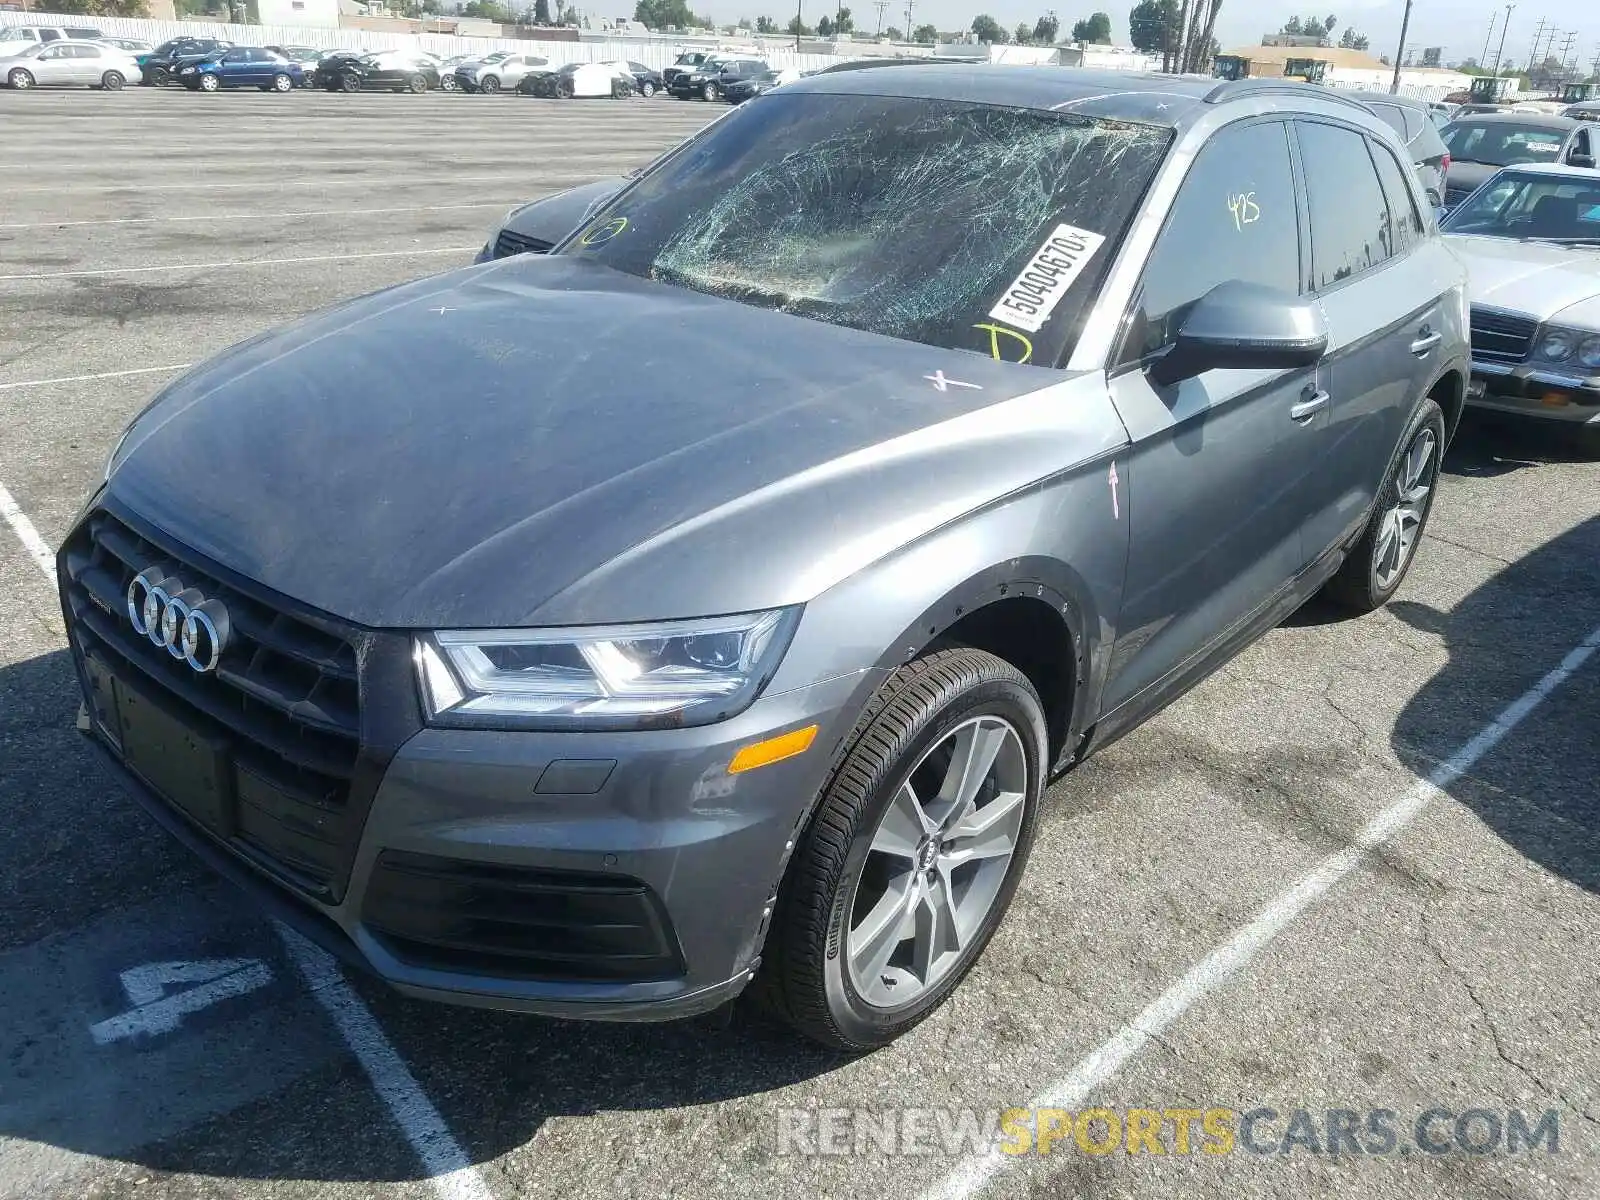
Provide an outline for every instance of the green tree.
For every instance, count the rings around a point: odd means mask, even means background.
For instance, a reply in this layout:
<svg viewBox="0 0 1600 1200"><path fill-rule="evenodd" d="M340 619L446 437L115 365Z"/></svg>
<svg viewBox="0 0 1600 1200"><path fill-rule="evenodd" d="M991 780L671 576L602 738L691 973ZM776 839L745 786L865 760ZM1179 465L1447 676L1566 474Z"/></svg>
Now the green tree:
<svg viewBox="0 0 1600 1200"><path fill-rule="evenodd" d="M811 36L812 31L810 27L804 24L800 17L796 16L790 19L785 30L789 35L802 37Z"/></svg>
<svg viewBox="0 0 1600 1200"><path fill-rule="evenodd" d="M514 15L508 8L494 0L469 0L461 10L462 16L507 24L514 22Z"/></svg>
<svg viewBox="0 0 1600 1200"><path fill-rule="evenodd" d="M939 35L935 26L931 24L924 24L915 28L912 36L914 42L924 44L933 44L938 41Z"/></svg>
<svg viewBox="0 0 1600 1200"><path fill-rule="evenodd" d="M1032 31L1032 41L1047 45L1055 43L1059 29L1059 21L1053 12L1038 18Z"/></svg>
<svg viewBox="0 0 1600 1200"><path fill-rule="evenodd" d="M897 27L890 26L883 30L883 36L894 42L899 42L904 40L903 32Z"/></svg>
<svg viewBox="0 0 1600 1200"><path fill-rule="evenodd" d="M1096 12L1086 19L1076 22L1072 31L1072 40L1087 44L1110 43L1112 35L1110 14L1102 12Z"/></svg>
<svg viewBox="0 0 1600 1200"><path fill-rule="evenodd" d="M1129 35L1131 44L1137 49L1147 54L1165 53L1177 47L1180 13L1177 0L1141 0L1131 10L1129 16Z"/></svg>
<svg viewBox="0 0 1600 1200"><path fill-rule="evenodd" d="M654 31L671 25L681 28L701 26L706 23L688 8L686 0L637 0L634 19Z"/></svg>
<svg viewBox="0 0 1600 1200"><path fill-rule="evenodd" d="M1031 40L1032 36L1032 30L1028 24L1025 22L1019 22L1013 35L1015 42L1020 45L1028 44Z"/></svg>
<svg viewBox="0 0 1600 1200"><path fill-rule="evenodd" d="M817 33L819 37L827 38L832 36L834 32L833 21L828 15L824 14L819 20L817 24Z"/></svg>
<svg viewBox="0 0 1600 1200"><path fill-rule="evenodd" d="M1363 52L1369 48L1370 42L1368 38L1360 34L1352 27L1348 27L1343 31L1338 44L1340 48L1351 49Z"/></svg>
<svg viewBox="0 0 1600 1200"><path fill-rule="evenodd" d="M1301 20L1298 16L1289 18L1280 29L1283 34L1294 36L1298 36L1304 33Z"/></svg>
<svg viewBox="0 0 1600 1200"><path fill-rule="evenodd" d="M778 28L775 21L769 17L764 15L757 18L755 24L755 32L763 34L774 34L778 32Z"/></svg>
<svg viewBox="0 0 1600 1200"><path fill-rule="evenodd" d="M855 28L851 11L848 7L840 7L836 12L834 20L834 28L837 33L844 34L853 33Z"/></svg>
<svg viewBox="0 0 1600 1200"><path fill-rule="evenodd" d="M1004 44L1007 40L1007 35L1005 31L992 16L985 14L980 14L973 19L970 27L979 42L990 44Z"/></svg>
<svg viewBox="0 0 1600 1200"><path fill-rule="evenodd" d="M746 32L753 32L753 25L749 18L740 18L736 25L736 29Z"/></svg>
<svg viewBox="0 0 1600 1200"><path fill-rule="evenodd" d="M535 24L548 26L552 23L550 4L550 0L536 0L535 7Z"/></svg>

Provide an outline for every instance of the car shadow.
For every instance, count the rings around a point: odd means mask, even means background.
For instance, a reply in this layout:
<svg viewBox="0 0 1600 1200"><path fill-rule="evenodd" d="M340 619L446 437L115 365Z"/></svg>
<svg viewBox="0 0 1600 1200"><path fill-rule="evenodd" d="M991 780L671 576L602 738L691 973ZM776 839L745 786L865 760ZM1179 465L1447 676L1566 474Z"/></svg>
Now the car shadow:
<svg viewBox="0 0 1600 1200"><path fill-rule="evenodd" d="M325 1013L306 991L271 927L244 899L156 828L74 727L79 700L68 654L58 650L0 670L0 801L13 818L0 824L0 881L9 920L0 925L0 1136L167 1173L240 1179L386 1183L423 1178L425 1173ZM615 1025L551 1020L409 1000L378 982L346 973L391 1044L474 1163L489 1162L528 1143L552 1119L611 1111L646 1113L763 1095L832 1071L848 1062L740 1008L710 1017L663 1024ZM182 1027L107 1049L92 1045L78 1013L107 1016L125 1005L117 972L146 958L148 946L127 942L96 960L62 965L62 978L93 978L88 995L45 994L21 976L41 959L55 968L82 941L131 910L185 914L166 931L164 957L258 958L272 964L273 985L185 1020ZM160 1135L130 1148L128 1128L161 1125L162 1111L109 1119L93 1111L108 1096L143 1096L156 1078L184 1090L209 1089L220 1098L201 1116L164 1124ZM64 1081L39 1077L37 1045L42 1040L75 1041L67 1050L95 1086L88 1102L48 1098ZM326 1028L270 1048L267 1062L210 1054L209 1046L262 1039L260 1026L275 1021L281 1029L304 1023ZM239 1101L230 1072L259 1069L284 1082ZM153 1110L172 1110L164 1096L149 1095ZM320 1045L320 1058L298 1048L301 1042Z"/></svg>
<svg viewBox="0 0 1600 1200"><path fill-rule="evenodd" d="M1413 600L1395 600L1388 611L1414 629L1443 637L1450 660L1402 709L1392 733L1394 751L1423 775L1460 750L1501 711L1539 681L1600 625L1600 516L1580 524L1499 571L1447 613ZM1591 891L1600 891L1600 672L1600 654L1595 654L1446 790L1517 851L1554 874Z"/></svg>
<svg viewBox="0 0 1600 1200"><path fill-rule="evenodd" d="M1444 473L1463 477L1492 478L1547 463L1591 462L1593 457L1579 446L1571 427L1552 421L1522 419L1481 410L1468 410L1464 415L1443 462Z"/></svg>

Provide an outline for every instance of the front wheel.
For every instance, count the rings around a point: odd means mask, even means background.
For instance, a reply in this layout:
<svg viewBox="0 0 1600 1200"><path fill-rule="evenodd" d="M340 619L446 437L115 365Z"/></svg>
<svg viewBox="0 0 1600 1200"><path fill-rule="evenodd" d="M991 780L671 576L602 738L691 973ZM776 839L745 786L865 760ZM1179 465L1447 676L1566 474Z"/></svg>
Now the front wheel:
<svg viewBox="0 0 1600 1200"><path fill-rule="evenodd" d="M459 84L454 75L442 75L440 79L440 90L446 92L455 92L460 90Z"/></svg>
<svg viewBox="0 0 1600 1200"><path fill-rule="evenodd" d="M170 81L170 72L164 68L154 68L149 73L149 81L151 86L158 87L163 87Z"/></svg>
<svg viewBox="0 0 1600 1200"><path fill-rule="evenodd" d="M712 82L707 82L704 86L702 92L703 97L706 101L713 102L719 98L720 94L718 86Z"/></svg>
<svg viewBox="0 0 1600 1200"><path fill-rule="evenodd" d="M19 68L13 70L7 75L7 82L10 87L17 90L26 90L34 86L35 81L30 72L24 69Z"/></svg>
<svg viewBox="0 0 1600 1200"><path fill-rule="evenodd" d="M218 91L220 87L220 79L214 74L207 73L200 76L198 86L200 90L208 93Z"/></svg>
<svg viewBox="0 0 1600 1200"><path fill-rule="evenodd" d="M426 77L419 73L412 75L407 81L407 88L413 94L420 94L428 91L428 85Z"/></svg>
<svg viewBox="0 0 1600 1200"><path fill-rule="evenodd" d="M572 80L563 77L557 80L555 88L555 94L557 98L566 99L572 99L575 95L575 86Z"/></svg>
<svg viewBox="0 0 1600 1200"><path fill-rule="evenodd" d="M1415 557L1429 517L1436 489L1445 441L1445 423L1439 404L1428 398L1424 402L1407 429L1399 457L1389 471L1368 526L1325 589L1329 599L1356 612L1371 612L1383 606L1397 591Z"/></svg>
<svg viewBox="0 0 1600 1200"><path fill-rule="evenodd" d="M353 73L347 73L340 76L338 86L340 91L347 93L358 93L362 87L362 79Z"/></svg>
<svg viewBox="0 0 1600 1200"><path fill-rule="evenodd" d="M120 91L124 86L126 78L119 72L113 70L107 72L102 76L101 87L109 91Z"/></svg>
<svg viewBox="0 0 1600 1200"><path fill-rule="evenodd" d="M653 82L647 80L640 85L639 92L642 97L648 99L652 98L656 93L656 88Z"/></svg>
<svg viewBox="0 0 1600 1200"><path fill-rule="evenodd" d="M488 75L481 78L478 82L478 90L484 94L496 94L500 89L500 80L496 77L492 75Z"/></svg>
<svg viewBox="0 0 1600 1200"><path fill-rule="evenodd" d="M787 870L754 995L800 1032L831 1048L859 1052L886 1045L941 1005L976 962L1009 906L1032 845L1046 757L1046 722L1037 693L1020 671L990 653L950 647L903 666L890 675L857 728L853 744L829 781Z"/></svg>
<svg viewBox="0 0 1600 1200"><path fill-rule="evenodd" d="M272 90L281 94L287 94L293 90L294 84L290 76L285 73L274 74L271 85Z"/></svg>

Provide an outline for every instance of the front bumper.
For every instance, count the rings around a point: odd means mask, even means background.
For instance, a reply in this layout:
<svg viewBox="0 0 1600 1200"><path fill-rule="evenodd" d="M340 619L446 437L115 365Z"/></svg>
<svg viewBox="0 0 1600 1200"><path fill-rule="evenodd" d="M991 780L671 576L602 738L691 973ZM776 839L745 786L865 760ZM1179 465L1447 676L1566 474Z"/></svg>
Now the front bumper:
<svg viewBox="0 0 1600 1200"><path fill-rule="evenodd" d="M857 674L762 698L743 714L715 726L641 732L534 733L413 728L382 770L358 833L348 879L332 897L299 889L167 797L123 759L127 729L107 730L106 662L91 672L76 632L71 641L87 703L80 723L157 822L276 917L339 957L412 996L480 1007L601 1020L658 1020L704 1012L737 995L755 972L786 860L873 677ZM726 768L738 748L811 723L821 728L808 753L732 776ZM145 700L167 705L159 683L136 672L130 683ZM363 678L363 707L407 708L367 695L377 682ZM413 687L411 679L389 672L388 687Z"/></svg>
<svg viewBox="0 0 1600 1200"><path fill-rule="evenodd" d="M1472 382L1468 389L1467 402L1471 407L1574 424L1600 424L1600 373L1586 378L1577 378L1537 368L1527 364L1510 364L1473 359Z"/></svg>

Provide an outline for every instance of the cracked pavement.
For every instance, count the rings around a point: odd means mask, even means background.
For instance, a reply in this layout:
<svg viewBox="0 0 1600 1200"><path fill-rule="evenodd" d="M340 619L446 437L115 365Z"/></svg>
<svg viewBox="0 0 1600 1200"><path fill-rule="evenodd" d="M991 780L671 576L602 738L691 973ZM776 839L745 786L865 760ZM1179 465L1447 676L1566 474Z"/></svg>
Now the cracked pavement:
<svg viewBox="0 0 1600 1200"><path fill-rule="evenodd" d="M1062 1077L1206 954L1455 751L1600 623L1600 470L1546 430L1471 419L1452 449L1426 541L1402 592L1385 612L1349 621L1313 603L1143 728L1054 784L1015 907L985 957L948 1006L891 1049L852 1061L806 1046L740 1012L729 1025L592 1026L429 1006L351 981L493 1197L915 1197L954 1165L947 1154L792 1157L779 1152L781 1114L798 1109L1009 1108ZM1600 662L1592 660L1408 827L1092 1095L1100 1107L1310 1110L1395 1110L1403 1130L1428 1107L1560 1114L1558 1153L1393 1152L1086 1155L1071 1144L1011 1162L987 1195L1141 1197L1590 1197L1600 1193L1600 970L1589 939L1600 915ZM258 916L149 825L72 730L76 701L52 594L9 531L0 529L0 801L13 816L0 830L0 1198L328 1200L438 1195L367 1077ZM720 111L700 104L566 105L503 97L192 96L132 89L120 96L0 93L8 158L49 163L31 189L6 196L0 231L0 274L476 245L504 208L547 189L638 165ZM221 271L0 282L0 384L189 362L304 312L457 262L436 255L251 268L245 284ZM119 428L167 378L160 374L0 389L0 479L53 546L68 525ZM86 1029L127 1006L119 972L144 963L259 960L272 981L194 1014L172 1033L101 1047ZM216 221L55 228L53 222L211 214Z"/></svg>

